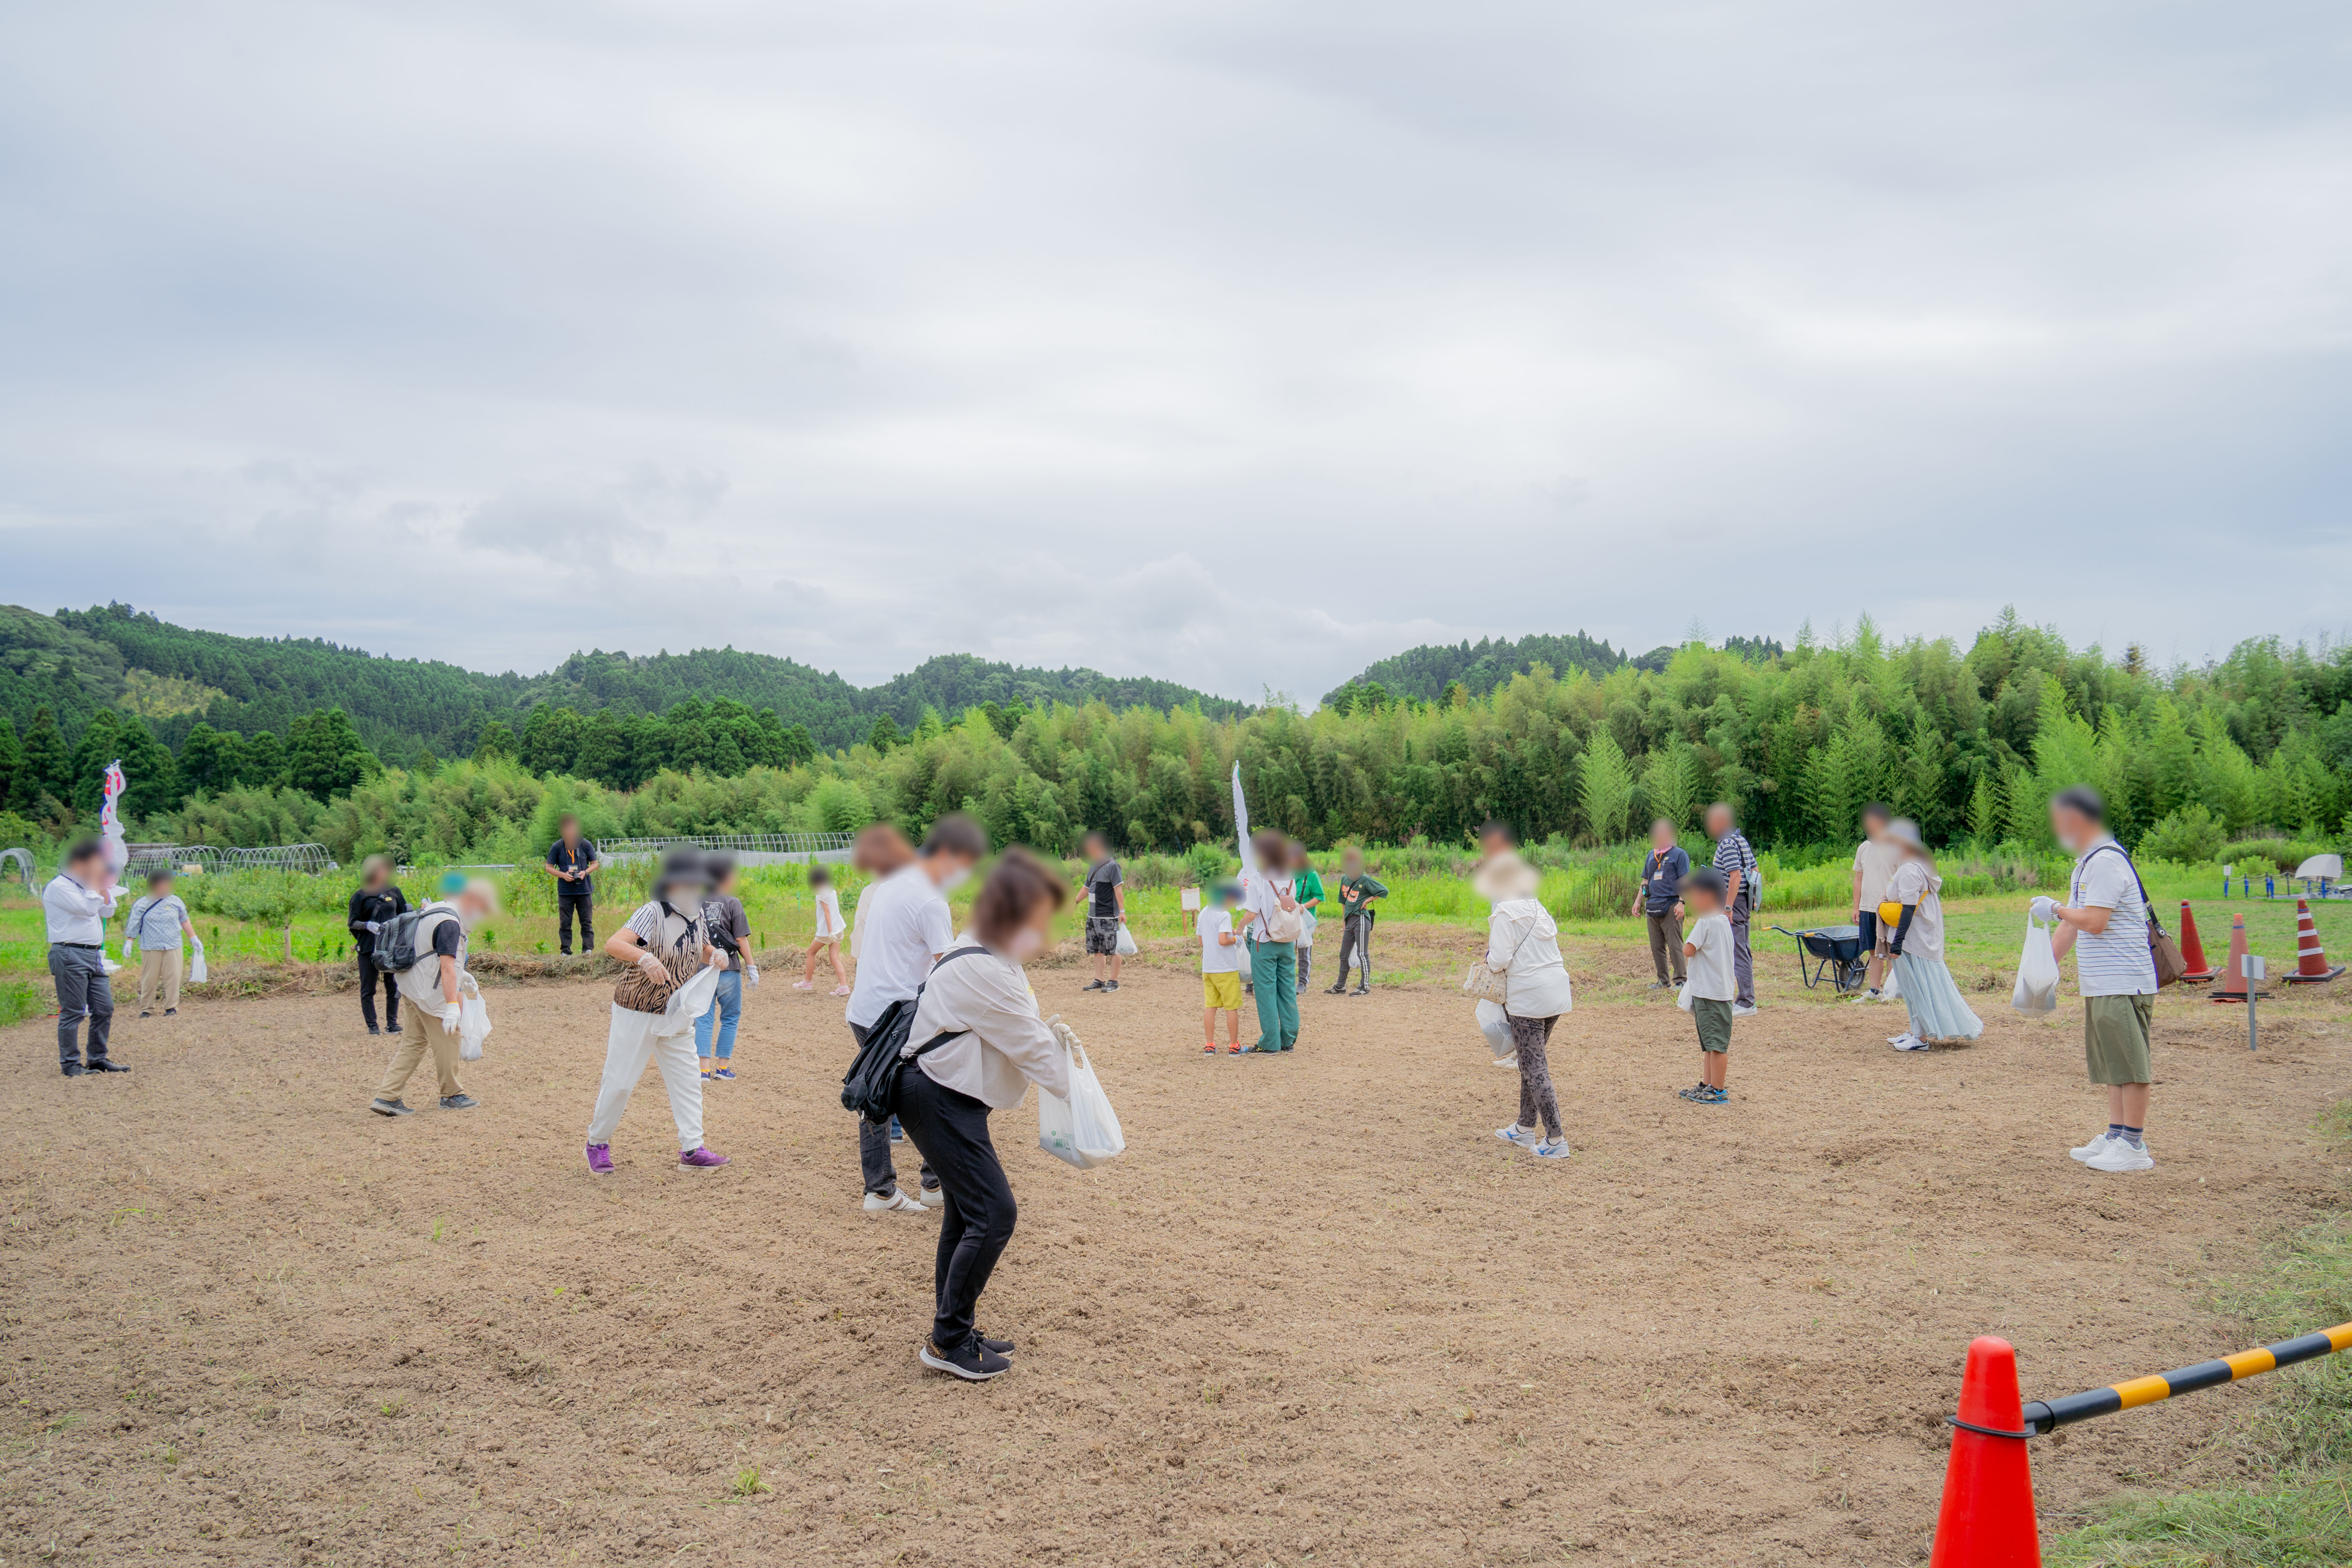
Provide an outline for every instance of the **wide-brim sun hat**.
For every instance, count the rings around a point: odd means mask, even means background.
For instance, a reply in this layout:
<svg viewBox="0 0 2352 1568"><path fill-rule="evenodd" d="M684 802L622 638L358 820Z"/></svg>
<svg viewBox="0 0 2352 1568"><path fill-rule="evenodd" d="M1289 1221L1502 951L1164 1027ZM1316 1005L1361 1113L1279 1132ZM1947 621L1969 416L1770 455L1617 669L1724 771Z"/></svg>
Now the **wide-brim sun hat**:
<svg viewBox="0 0 2352 1568"><path fill-rule="evenodd" d="M1505 853L1494 857L1480 865L1473 874L1473 889L1479 896L1496 903L1534 897L1539 884L1540 873L1516 853Z"/></svg>
<svg viewBox="0 0 2352 1568"><path fill-rule="evenodd" d="M1906 818L1898 818L1890 822L1885 831L1889 839L1922 855L1929 853L1916 822Z"/></svg>

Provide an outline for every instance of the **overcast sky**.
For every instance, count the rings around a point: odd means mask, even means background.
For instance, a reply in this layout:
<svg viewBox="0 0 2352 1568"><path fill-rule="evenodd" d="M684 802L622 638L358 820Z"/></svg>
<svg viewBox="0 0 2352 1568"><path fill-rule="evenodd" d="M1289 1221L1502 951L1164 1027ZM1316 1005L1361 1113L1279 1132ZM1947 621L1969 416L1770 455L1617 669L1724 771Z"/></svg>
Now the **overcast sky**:
<svg viewBox="0 0 2352 1568"><path fill-rule="evenodd" d="M1826 634L1866 609L1891 633L1969 637L2009 602L2070 637L2198 661L2250 635L2342 636L2352 619L2352 7L2314 4L1444 3L660 3L125 4L0 5L0 598L44 610L121 598L181 623L539 672L578 647L733 646L795 658L870 684L942 651L1174 679L1232 696L1318 695L1371 659L1422 641L1583 628L1639 650L1684 636Z"/></svg>

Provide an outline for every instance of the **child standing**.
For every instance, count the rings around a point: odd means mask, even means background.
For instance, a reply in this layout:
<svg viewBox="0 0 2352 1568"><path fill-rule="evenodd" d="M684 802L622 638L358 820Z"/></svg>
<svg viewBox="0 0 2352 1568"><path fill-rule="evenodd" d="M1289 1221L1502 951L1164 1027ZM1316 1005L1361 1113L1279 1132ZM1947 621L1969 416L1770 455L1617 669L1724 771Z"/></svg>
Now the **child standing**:
<svg viewBox="0 0 2352 1568"><path fill-rule="evenodd" d="M1892 932L1880 928L1879 909L1889 898L1889 883L1904 858L1902 847L1886 837L1893 817L1889 806L1874 802L1864 805L1862 816L1864 837L1856 852L1852 873L1858 929L1868 963L1866 989L1857 994L1855 1000L1873 1002L1884 1000L1883 977L1891 960L1889 947Z"/></svg>
<svg viewBox="0 0 2352 1568"><path fill-rule="evenodd" d="M1944 961L1943 929L1939 893L1942 879L1935 869L1915 822L1899 818L1885 825L1884 839L1902 856L1888 884L1888 899L1901 906L1900 917L1887 939L1887 951L1908 1016L1909 1028L1888 1041L1897 1050L1927 1051L1930 1041L1973 1039L1982 1033L1981 1022L1966 1005Z"/></svg>
<svg viewBox="0 0 2352 1568"><path fill-rule="evenodd" d="M1302 995L1309 982L1315 933L1319 919L1319 907L1327 894L1324 885L1312 865L1305 843L1294 839L1292 847L1294 872L1294 893L1302 912L1301 935L1296 945L1297 992Z"/></svg>
<svg viewBox="0 0 2352 1568"><path fill-rule="evenodd" d="M1702 1080L1678 1093L1694 1103L1717 1105L1727 1103L1727 1055L1731 1040L1738 987L1735 970L1735 937L1726 908L1728 885L1721 872L1710 866L1693 871L1682 883L1684 903L1694 921L1683 947L1687 964L1689 1005L1702 1052Z"/></svg>
<svg viewBox="0 0 2352 1568"><path fill-rule="evenodd" d="M750 934L747 913L736 891L739 870L731 856L712 855L708 863L713 885L703 907L704 931L723 971L718 977L711 1007L696 1017L694 1028L697 1053L703 1079L734 1080L731 1058L741 1009L741 994L746 976Z"/></svg>
<svg viewBox="0 0 2352 1568"><path fill-rule="evenodd" d="M830 873L824 866L813 866L808 879L815 907L815 931L808 950L803 977L793 988L812 991L817 966L821 958L828 960L837 981L833 996L847 996L850 993L849 980L840 957L839 944L845 930L837 889L833 886Z"/></svg>
<svg viewBox="0 0 2352 1568"><path fill-rule="evenodd" d="M1203 1012L1204 1054L1216 1055L1215 1026L1220 1012L1225 1019L1228 1037L1228 1054L1242 1054L1239 1041L1242 999L1240 972L1243 951L1240 938L1233 930L1232 911L1238 900L1238 888L1222 884L1212 890L1209 900L1196 920L1196 931L1201 941L1204 1005Z"/></svg>

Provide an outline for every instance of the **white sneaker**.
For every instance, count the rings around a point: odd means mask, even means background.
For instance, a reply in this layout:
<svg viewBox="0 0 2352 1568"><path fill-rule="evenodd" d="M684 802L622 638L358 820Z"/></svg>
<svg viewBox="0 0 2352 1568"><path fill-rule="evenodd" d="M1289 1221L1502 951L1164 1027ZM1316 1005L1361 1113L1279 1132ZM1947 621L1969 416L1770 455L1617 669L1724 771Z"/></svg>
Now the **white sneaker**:
<svg viewBox="0 0 2352 1568"><path fill-rule="evenodd" d="M2070 1150L2070 1157L2078 1162L2087 1163L2102 1152L2116 1137L2111 1131L2102 1131L2085 1144Z"/></svg>
<svg viewBox="0 0 2352 1568"><path fill-rule="evenodd" d="M942 1186L921 1189L918 1201L926 1208L938 1208L943 1206L947 1199Z"/></svg>
<svg viewBox="0 0 2352 1568"><path fill-rule="evenodd" d="M1516 1068L1517 1065L1516 1052L1510 1055L1494 1058L1492 1065L1497 1068Z"/></svg>
<svg viewBox="0 0 2352 1568"><path fill-rule="evenodd" d="M1759 1010L1757 1006L1750 1005L1735 1005L1733 1016L1737 1018L1757 1016Z"/></svg>
<svg viewBox="0 0 2352 1568"><path fill-rule="evenodd" d="M1533 1151L1537 1157L1551 1160L1565 1160L1570 1157L1571 1151L1566 1138L1562 1137L1555 1139L1549 1139L1536 1144Z"/></svg>
<svg viewBox="0 0 2352 1568"><path fill-rule="evenodd" d="M924 1205L910 1197L901 1190L886 1198L873 1194L866 1194L863 1205L864 1212L870 1215L896 1213L927 1214L930 1212Z"/></svg>
<svg viewBox="0 0 2352 1568"><path fill-rule="evenodd" d="M1896 1049L1902 1051L1925 1051L1929 1049L1928 1043L1913 1035L1907 1033L1902 1036L1892 1037L1889 1043Z"/></svg>
<svg viewBox="0 0 2352 1568"><path fill-rule="evenodd" d="M2129 1173L2151 1169L2155 1163L2144 1143L2135 1145L2126 1139L2118 1137L2110 1141L2105 1149L2084 1162L2087 1168L2109 1173Z"/></svg>
<svg viewBox="0 0 2352 1568"><path fill-rule="evenodd" d="M1533 1149L1537 1144L1536 1130L1520 1128L1515 1123L1496 1130L1495 1135L1500 1140L1522 1148Z"/></svg>

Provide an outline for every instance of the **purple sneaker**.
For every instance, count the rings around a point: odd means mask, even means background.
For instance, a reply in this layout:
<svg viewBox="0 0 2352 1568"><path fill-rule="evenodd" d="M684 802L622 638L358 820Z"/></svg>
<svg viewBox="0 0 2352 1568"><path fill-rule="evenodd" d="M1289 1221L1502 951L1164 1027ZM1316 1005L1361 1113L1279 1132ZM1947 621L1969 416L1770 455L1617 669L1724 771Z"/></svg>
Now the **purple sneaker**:
<svg viewBox="0 0 2352 1568"><path fill-rule="evenodd" d="M729 1068L720 1068L712 1076L718 1079L733 1080L738 1076Z"/></svg>
<svg viewBox="0 0 2352 1568"><path fill-rule="evenodd" d="M682 1152L678 1161L682 1167L692 1169L715 1169L730 1163L729 1157L701 1147L690 1152Z"/></svg>
<svg viewBox="0 0 2352 1568"><path fill-rule="evenodd" d="M609 1144L587 1144L585 1150L588 1167L593 1174L603 1175L613 1173L614 1168Z"/></svg>

